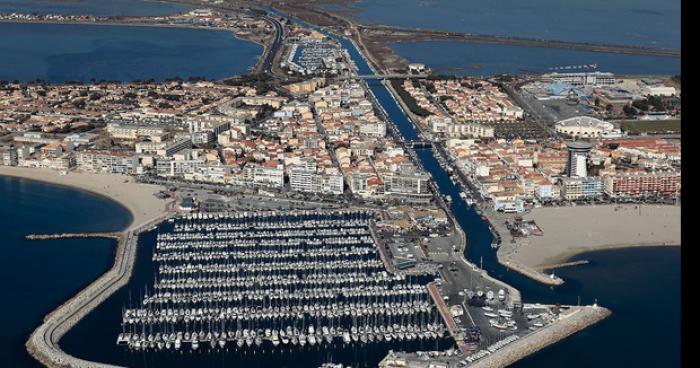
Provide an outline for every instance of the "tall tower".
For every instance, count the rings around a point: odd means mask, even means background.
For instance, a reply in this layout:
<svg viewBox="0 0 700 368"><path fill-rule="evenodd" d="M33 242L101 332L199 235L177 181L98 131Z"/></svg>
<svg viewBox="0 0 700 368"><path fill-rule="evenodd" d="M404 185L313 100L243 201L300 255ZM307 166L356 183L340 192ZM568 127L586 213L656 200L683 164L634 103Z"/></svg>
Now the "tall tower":
<svg viewBox="0 0 700 368"><path fill-rule="evenodd" d="M587 158L592 147L592 145L588 143L580 141L567 142L568 154L568 158L566 170L566 175L569 177L587 177Z"/></svg>

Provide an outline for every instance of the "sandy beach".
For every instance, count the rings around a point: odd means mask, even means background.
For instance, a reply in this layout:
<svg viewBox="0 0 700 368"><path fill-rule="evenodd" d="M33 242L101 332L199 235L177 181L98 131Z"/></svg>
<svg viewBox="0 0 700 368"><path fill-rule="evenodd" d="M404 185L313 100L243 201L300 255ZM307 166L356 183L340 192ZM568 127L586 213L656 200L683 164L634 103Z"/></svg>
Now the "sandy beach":
<svg viewBox="0 0 700 368"><path fill-rule="evenodd" d="M543 232L542 236L533 235L519 240L514 244L510 242L511 236L502 230L502 219L497 226L503 238L503 243L498 251L498 257L500 262L530 269L534 271L540 271L550 266L565 262L575 255L589 251L612 248L639 246L679 246L681 239L681 206L661 205L627 205L609 205L538 208L523 216L523 221L534 220Z"/></svg>
<svg viewBox="0 0 700 368"><path fill-rule="evenodd" d="M132 216L132 222L125 231L134 229L146 223L150 220L160 215L166 211L166 200L160 199L153 195L164 188L156 185L134 183L133 178L125 175L98 174L70 172L66 175L60 175L58 171L47 169L11 167L0 166L0 175L4 175L18 177L71 187L87 191L104 196L119 203L129 210Z"/></svg>

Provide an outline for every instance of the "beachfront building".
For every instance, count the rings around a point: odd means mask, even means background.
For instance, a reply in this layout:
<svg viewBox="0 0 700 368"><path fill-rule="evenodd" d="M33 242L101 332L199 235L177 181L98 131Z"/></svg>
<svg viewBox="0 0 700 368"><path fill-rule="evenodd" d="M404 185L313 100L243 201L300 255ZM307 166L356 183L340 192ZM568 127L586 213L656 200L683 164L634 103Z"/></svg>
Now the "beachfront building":
<svg viewBox="0 0 700 368"><path fill-rule="evenodd" d="M200 158L192 159L191 158L179 159L168 157L166 158L157 158L155 167L157 175L163 177L184 177L185 174L195 172L196 169L206 164L205 160Z"/></svg>
<svg viewBox="0 0 700 368"><path fill-rule="evenodd" d="M95 173L126 174L136 174L139 167L139 157L132 151L114 151L86 150L78 153L76 159L77 169L81 171Z"/></svg>
<svg viewBox="0 0 700 368"><path fill-rule="evenodd" d="M603 192L603 182L601 178L597 177L567 177L561 178L560 185L561 195L563 199L570 201L595 198L602 196Z"/></svg>
<svg viewBox="0 0 700 368"><path fill-rule="evenodd" d="M614 198L627 197L655 196L668 197L674 197L680 194L681 178L681 174L677 172L664 172L658 173L636 172L625 172L605 177L604 182L604 190L607 195Z"/></svg>
<svg viewBox="0 0 700 368"><path fill-rule="evenodd" d="M0 146L0 165L5 166L18 166L18 154L17 150L13 144L8 146Z"/></svg>

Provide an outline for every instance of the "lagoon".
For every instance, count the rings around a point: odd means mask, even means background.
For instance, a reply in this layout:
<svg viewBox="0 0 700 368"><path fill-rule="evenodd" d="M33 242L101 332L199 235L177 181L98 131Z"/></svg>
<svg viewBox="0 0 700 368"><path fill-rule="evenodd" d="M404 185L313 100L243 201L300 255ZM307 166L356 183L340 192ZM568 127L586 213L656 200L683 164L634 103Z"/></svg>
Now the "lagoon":
<svg viewBox="0 0 700 368"><path fill-rule="evenodd" d="M256 63L263 46L236 38L231 32L216 30L179 28L103 25L0 23L0 79L26 81L40 79L55 83L74 81L88 82L92 79L118 81L146 80L152 78L158 81L177 76L184 78L197 76L209 79L217 79L246 73Z"/></svg>
<svg viewBox="0 0 700 368"><path fill-rule="evenodd" d="M154 16L176 14L192 8L184 5L150 0L91 0L69 1L43 0L0 0L0 13L25 13L48 14L77 15L112 16Z"/></svg>
<svg viewBox="0 0 700 368"><path fill-rule="evenodd" d="M395 43L391 46L397 53L405 57L411 62L423 63L434 69L437 74L454 74L470 76L488 76L501 73L516 74L551 72L550 68L562 66L589 64L597 64L600 71L629 75L674 75L680 73L680 59L671 57L620 54L509 45L491 44L479 44L450 41L413 41Z"/></svg>
<svg viewBox="0 0 700 368"><path fill-rule="evenodd" d="M552 39L570 41L639 45L673 48L680 48L680 1L676 0L532 0L528 1L514 0L484 1L474 0L362 0L350 7L356 11L353 15L363 22L445 30L449 31Z"/></svg>

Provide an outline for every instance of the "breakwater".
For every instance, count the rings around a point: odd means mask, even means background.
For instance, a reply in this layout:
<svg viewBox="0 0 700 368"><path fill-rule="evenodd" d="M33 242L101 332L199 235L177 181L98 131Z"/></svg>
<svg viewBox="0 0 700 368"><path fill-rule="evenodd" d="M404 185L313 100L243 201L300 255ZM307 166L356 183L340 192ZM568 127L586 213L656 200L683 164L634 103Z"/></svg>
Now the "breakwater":
<svg viewBox="0 0 700 368"><path fill-rule="evenodd" d="M62 336L66 334L70 329L117 290L128 283L136 259L138 235L145 230L169 217L169 214L164 214L134 230L126 232L120 235L113 267L86 288L45 317L42 324L32 333L26 344L27 351L36 359L47 367L113 367L115 366L88 361L74 357L64 352L58 344ZM78 235L76 234L56 234L52 239L61 235ZM93 235L97 233L81 235Z"/></svg>
<svg viewBox="0 0 700 368"><path fill-rule="evenodd" d="M486 357L475 362L469 367L476 368L498 368L508 366L546 347L566 338L571 335L601 321L611 315L610 310L596 305L591 306L573 307L559 315L559 320L546 328L532 333L522 338L516 340L495 351Z"/></svg>
<svg viewBox="0 0 700 368"><path fill-rule="evenodd" d="M28 240L47 240L58 239L81 238L108 238L119 239L122 235L121 233L113 232L99 232L95 233L70 233L48 234L29 234L24 237Z"/></svg>

